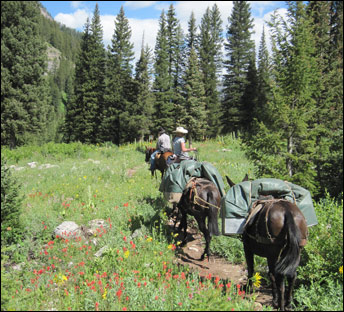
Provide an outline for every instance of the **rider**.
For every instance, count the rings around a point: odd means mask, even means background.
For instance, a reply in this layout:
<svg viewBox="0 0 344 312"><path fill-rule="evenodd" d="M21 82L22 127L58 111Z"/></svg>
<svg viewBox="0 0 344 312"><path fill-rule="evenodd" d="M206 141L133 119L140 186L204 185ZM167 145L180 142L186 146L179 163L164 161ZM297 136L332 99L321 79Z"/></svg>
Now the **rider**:
<svg viewBox="0 0 344 312"><path fill-rule="evenodd" d="M188 152L192 151L196 151L198 149L194 148L190 147L191 148L186 148L185 143L184 135L188 133L188 130L187 130L182 127L177 127L175 131L176 135L176 136L173 140L173 146L174 154L178 157L176 162L179 162L183 160L190 159L192 158L188 155Z"/></svg>
<svg viewBox="0 0 344 312"><path fill-rule="evenodd" d="M169 135L167 135L164 128L160 127L158 133L159 136L157 142L156 147L156 151L151 155L150 162L151 164L150 169L152 172L155 168L155 157L157 153L164 153L168 151L171 151L171 144Z"/></svg>

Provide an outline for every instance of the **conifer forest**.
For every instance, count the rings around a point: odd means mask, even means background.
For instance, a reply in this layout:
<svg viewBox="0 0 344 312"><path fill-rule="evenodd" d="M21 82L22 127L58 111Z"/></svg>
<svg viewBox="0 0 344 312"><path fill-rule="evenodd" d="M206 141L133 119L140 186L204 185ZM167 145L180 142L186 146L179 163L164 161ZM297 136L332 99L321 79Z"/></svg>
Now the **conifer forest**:
<svg viewBox="0 0 344 312"><path fill-rule="evenodd" d="M223 25L217 4L206 9L199 25L191 13L187 33L183 33L173 5L161 13L155 47L149 47L143 40L139 59L135 62L129 22L122 7L116 17L111 45L104 47L98 5L94 7L93 17L85 23L83 32L78 32L54 21L38 1L1 1L1 145L12 149L29 144L41 145L49 142L94 144L108 142L118 145L147 139L152 133L155 137L158 127L163 126L169 134L179 125L189 129L189 140L199 141L229 134L240 137L248 157L256 167L258 177L271 176L302 185L318 197L328 192L333 196L339 196L343 190L343 1L288 1L287 15L284 19L276 12L265 26L258 49L252 39L253 22L248 1L234 1L232 11L228 13L228 25ZM269 31L269 43L266 35Z"/></svg>

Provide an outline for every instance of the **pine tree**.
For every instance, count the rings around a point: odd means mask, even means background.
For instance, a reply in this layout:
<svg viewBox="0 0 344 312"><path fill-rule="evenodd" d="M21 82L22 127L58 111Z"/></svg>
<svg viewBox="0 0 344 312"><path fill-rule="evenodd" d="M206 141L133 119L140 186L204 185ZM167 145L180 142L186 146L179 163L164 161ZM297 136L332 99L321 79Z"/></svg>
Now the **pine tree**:
<svg viewBox="0 0 344 312"><path fill-rule="evenodd" d="M135 121L137 129L137 133L139 134L141 139L143 139L145 135L155 131L157 129L153 129L151 122L153 114L153 97L151 91L151 83L150 79L151 71L151 52L148 46L144 47L144 41L143 39L140 57L136 64L135 75L135 80L137 83L137 99L136 106L139 113L136 117L137 121Z"/></svg>
<svg viewBox="0 0 344 312"><path fill-rule="evenodd" d="M8 244L12 244L17 242L20 240L23 233L23 227L21 223L19 218L21 213L21 206L23 198L19 193L20 186L16 180L11 173L10 169L7 165L6 159L1 155L1 245L2 247Z"/></svg>
<svg viewBox="0 0 344 312"><path fill-rule="evenodd" d="M67 136L70 141L80 141L84 143L98 143L101 139L100 130L99 125L103 119L104 103L105 81L105 50L102 41L102 27L100 23L100 16L97 3L91 23L87 20L82 38L81 51L76 66L74 98L67 111L66 122Z"/></svg>
<svg viewBox="0 0 344 312"><path fill-rule="evenodd" d="M214 138L221 131L221 122L220 118L221 114L221 106L219 90L219 75L222 68L222 44L223 40L222 35L222 23L218 7L215 3L212 9L207 8L206 12L203 16L201 21L199 39L199 45L200 67L203 74L203 81L205 89L206 105L205 109L206 109L208 115L207 124L207 134Z"/></svg>
<svg viewBox="0 0 344 312"><path fill-rule="evenodd" d="M189 131L188 135L191 143L193 139L202 139L205 134L206 128L206 121L207 115L205 109L205 94L203 82L203 77L199 67L197 55L195 49L192 47L190 51L190 55L188 61L184 81L185 79L184 93L185 91L185 113L181 120L181 124L186 126Z"/></svg>
<svg viewBox="0 0 344 312"><path fill-rule="evenodd" d="M247 75L249 70L249 66L253 64L255 49L255 45L251 37L253 26L253 20L251 17L249 1L234 1L231 15L228 19L229 23L227 30L227 42L225 43L226 57L225 65L227 73L224 78L224 98L222 103L223 119L222 117L223 132L227 133L240 130L245 128L245 123L246 115L245 108L242 101L243 96L248 83Z"/></svg>
<svg viewBox="0 0 344 312"><path fill-rule="evenodd" d="M271 98L271 90L270 63L269 54L266 43L265 34L265 27L263 27L263 30L259 48L258 57L258 79L257 102L254 108L254 117L259 121L264 120L264 114L268 100Z"/></svg>
<svg viewBox="0 0 344 312"><path fill-rule="evenodd" d="M135 109L135 91L136 85L132 76L132 71L133 67L132 62L134 58L133 45L130 41L131 37L131 30L128 19L126 18L124 10L122 6L115 20L115 27L108 59L108 67L107 71L109 81L107 86L106 115L103 124L107 137L107 139L117 144L133 140L136 136L135 129L128 127L132 117L139 113Z"/></svg>
<svg viewBox="0 0 344 312"><path fill-rule="evenodd" d="M342 22L337 18L341 16L343 3L339 2L310 1L307 7L307 11L312 20L313 28L312 34L315 36L317 67L321 74L317 78L317 87L318 91L316 100L317 104L317 110L315 122L317 126L317 136L315 160L317 171L317 179L320 184L322 194L327 189L332 195L337 196L343 189L343 142L342 138L343 128L343 100L342 49L342 36L333 35L340 33Z"/></svg>
<svg viewBox="0 0 344 312"><path fill-rule="evenodd" d="M274 83L272 88L273 98L267 102L265 120L259 123L257 131L249 143L248 155L253 159L258 168L258 176L267 176L289 180L306 188L312 192L316 191L317 183L314 170L315 136L315 130L314 114L316 110L315 98L318 91L316 87L316 78L319 74L314 56L315 50L314 38L311 33L310 23L305 13L305 8L302 2L290 2L288 10L288 22L284 21L275 14L271 22L273 46L273 71ZM283 31L280 25L284 25Z"/></svg>
<svg viewBox="0 0 344 312"><path fill-rule="evenodd" d="M169 58L167 36L167 30L166 17L164 11L162 11L159 21L159 28L156 40L155 51L154 74L153 93L155 97L155 102L154 127L157 128L162 125L168 132L173 131L174 123L174 110L172 99L172 91L169 73Z"/></svg>
<svg viewBox="0 0 344 312"><path fill-rule="evenodd" d="M173 106L173 115L175 116L173 126L179 125L181 116L179 115L183 105L182 86L183 64L184 66L183 53L183 42L184 38L182 30L179 22L176 16L175 10L172 3L167 13L166 18L166 28L167 42L168 62L169 84L170 91L169 93L170 97L170 101Z"/></svg>
<svg viewBox="0 0 344 312"><path fill-rule="evenodd" d="M38 29L38 24L39 10L37 1L2 1L1 6L1 124L1 144L7 145L13 148L24 144L33 143L44 143L47 139L47 121L52 111L48 90L47 78L43 75L46 71L46 47L39 36Z"/></svg>

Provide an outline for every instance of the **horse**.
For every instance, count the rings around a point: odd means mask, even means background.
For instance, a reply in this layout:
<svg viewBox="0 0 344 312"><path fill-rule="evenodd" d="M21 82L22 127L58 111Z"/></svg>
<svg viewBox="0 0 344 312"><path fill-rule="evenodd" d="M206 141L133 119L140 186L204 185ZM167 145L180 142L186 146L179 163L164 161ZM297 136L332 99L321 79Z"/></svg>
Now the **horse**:
<svg viewBox="0 0 344 312"><path fill-rule="evenodd" d="M155 168L151 173L153 177L154 175L155 170L159 170L161 173L161 178L168 167L167 163L168 157L173 155L173 153L169 151L168 151L164 153L157 153L155 159ZM156 149L151 147L146 147L145 158L145 160L146 162L150 162L150 158L152 154L156 151Z"/></svg>
<svg viewBox="0 0 344 312"><path fill-rule="evenodd" d="M221 195L216 185L212 182L203 178L192 178L185 187L182 195L177 205L182 215L181 221L179 227L180 232L184 228L184 233L183 244L186 243L187 219L187 214L194 216L198 224L199 229L203 234L205 238L206 244L203 254L201 256L200 260L203 261L207 253L208 262L209 260L210 253L209 249L212 236L219 236L220 235L218 227L218 213L220 209ZM208 216L208 229L205 221Z"/></svg>
<svg viewBox="0 0 344 312"><path fill-rule="evenodd" d="M269 270L269 276L272 283L273 305L281 310L290 309L291 307L293 289L297 274L296 270L300 262L300 255L302 248L307 244L308 231L306 221L302 213L297 205L284 199L264 199L255 202L247 219L242 236L246 261L248 269L248 282L246 286L251 286L254 263L254 254L267 258ZM285 276L288 282L288 288L285 290Z"/></svg>

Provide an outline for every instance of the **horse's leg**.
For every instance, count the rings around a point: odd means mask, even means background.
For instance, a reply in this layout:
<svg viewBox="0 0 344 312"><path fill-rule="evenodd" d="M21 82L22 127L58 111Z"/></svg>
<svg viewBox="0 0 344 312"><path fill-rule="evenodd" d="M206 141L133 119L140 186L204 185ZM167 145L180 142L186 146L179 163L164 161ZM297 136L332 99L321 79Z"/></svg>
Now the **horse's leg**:
<svg viewBox="0 0 344 312"><path fill-rule="evenodd" d="M252 251L251 250L247 237L244 237L243 241L245 257L247 266L248 274L248 278L245 290L247 293L251 288L252 284L252 280L251 279L253 275L254 265L254 255Z"/></svg>
<svg viewBox="0 0 344 312"><path fill-rule="evenodd" d="M209 249L211 238L209 231L206 226L205 217L195 216L197 222L199 227L199 230L203 233L206 243L206 245L203 253L200 259L202 261L204 260L205 256L206 253L207 255L208 261L209 263L209 259L210 253Z"/></svg>
<svg viewBox="0 0 344 312"><path fill-rule="evenodd" d="M179 231L183 231L181 230L184 229L184 235L182 244L184 244L186 243L187 233L187 216L186 212L183 207L182 207L178 205L177 207L179 208L182 214L182 216L179 227L178 228Z"/></svg>
<svg viewBox="0 0 344 312"><path fill-rule="evenodd" d="M275 257L268 257L267 260L268 260L269 274L269 275L272 285L273 304L277 309L278 305L278 296L276 283L275 272L275 265L276 261Z"/></svg>
<svg viewBox="0 0 344 312"><path fill-rule="evenodd" d="M172 211L171 216L172 217L176 216L175 222L174 223L174 228L173 226L174 230L178 221L178 215L179 217L178 209L179 211L177 204L175 203L173 203L173 207Z"/></svg>
<svg viewBox="0 0 344 312"><path fill-rule="evenodd" d="M282 311L286 310L285 309L285 301L284 297L285 293L285 289L284 276L280 274L276 274L276 283L279 299L279 309Z"/></svg>
<svg viewBox="0 0 344 312"><path fill-rule="evenodd" d="M297 275L295 271L295 274L293 276L289 276L287 277L288 283L288 288L285 299L285 306L286 310L291 310L292 296L292 294L293 290Z"/></svg>

